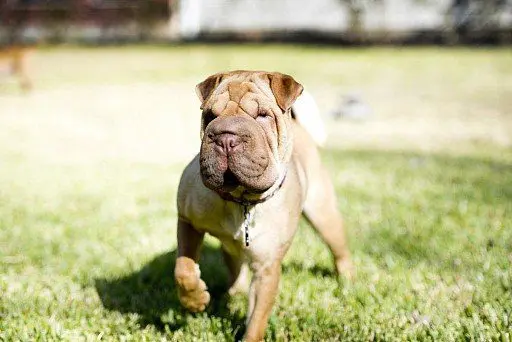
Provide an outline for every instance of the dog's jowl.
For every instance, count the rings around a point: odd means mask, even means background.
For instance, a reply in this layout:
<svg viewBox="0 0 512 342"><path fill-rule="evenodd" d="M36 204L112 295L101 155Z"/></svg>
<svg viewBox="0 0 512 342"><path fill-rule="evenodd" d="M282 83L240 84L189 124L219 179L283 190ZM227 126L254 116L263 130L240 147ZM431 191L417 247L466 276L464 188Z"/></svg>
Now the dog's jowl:
<svg viewBox="0 0 512 342"><path fill-rule="evenodd" d="M201 278L198 265L199 251L205 232L220 239L230 275L230 292L249 291L249 304L245 341L259 341L263 339L268 319L276 297L281 270L281 262L290 245L301 214L305 215L331 250L337 271L346 276L350 276L351 264L333 187L327 174L320 161L316 145L306 127L300 125L296 117L309 114L294 112L294 103L304 88L290 76L273 72L249 71L234 71L210 76L196 87L202 110L201 136L202 140L200 152L183 171L178 194L178 255L175 272L180 302L188 309L195 312L203 311L211 299L205 283ZM252 279L249 284L249 270L252 271Z"/></svg>

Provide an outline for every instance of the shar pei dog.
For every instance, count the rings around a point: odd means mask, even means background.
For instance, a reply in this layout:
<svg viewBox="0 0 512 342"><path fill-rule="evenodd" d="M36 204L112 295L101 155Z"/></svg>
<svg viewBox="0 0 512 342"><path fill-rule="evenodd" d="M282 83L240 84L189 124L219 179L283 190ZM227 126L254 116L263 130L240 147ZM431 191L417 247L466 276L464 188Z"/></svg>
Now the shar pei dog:
<svg viewBox="0 0 512 342"><path fill-rule="evenodd" d="M320 121L317 113L307 111L308 106L294 104L303 91L303 87L290 76L275 72L249 71L234 71L212 75L195 87L201 104L202 115L200 151L183 171L178 192L178 254L174 272L180 303L193 312L202 312L211 300L205 282L201 279L198 263L200 247L205 233L211 234L220 240L224 257L230 273L230 293L248 290L249 303L245 341L259 341L263 339L268 320L278 291L282 260L290 245L298 226L299 219L302 213L321 236L331 251L337 272L350 277L352 267L332 182L321 163L316 144L308 130ZM252 272L252 279L249 284L248 277Z"/></svg>

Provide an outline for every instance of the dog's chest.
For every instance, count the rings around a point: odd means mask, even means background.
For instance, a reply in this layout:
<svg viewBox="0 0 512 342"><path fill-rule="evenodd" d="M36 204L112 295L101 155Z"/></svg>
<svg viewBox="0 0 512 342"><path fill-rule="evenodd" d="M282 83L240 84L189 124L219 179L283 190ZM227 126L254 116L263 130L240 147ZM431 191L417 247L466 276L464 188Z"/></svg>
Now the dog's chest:
<svg viewBox="0 0 512 342"><path fill-rule="evenodd" d="M243 205L237 203L221 200L218 196L216 201L208 201L206 197L202 197L204 203L198 198L190 202L198 205L193 208L188 208L190 223L198 230L207 233L216 237L226 246L239 246L235 248L244 248L252 254L264 256L269 256L277 251L280 244L283 239L287 239L291 232L287 229L289 218L289 214L286 208L282 210L274 210L282 206L280 197L280 193L276 197L267 202L248 207L245 209ZM246 245L246 233L248 238L249 246Z"/></svg>
<svg viewBox="0 0 512 342"><path fill-rule="evenodd" d="M245 222L244 207L236 203L228 202L222 202L217 205L209 208L211 210L206 210L197 216L196 220L198 221L195 225L200 229L205 231L213 235L228 235L234 237L244 224Z"/></svg>

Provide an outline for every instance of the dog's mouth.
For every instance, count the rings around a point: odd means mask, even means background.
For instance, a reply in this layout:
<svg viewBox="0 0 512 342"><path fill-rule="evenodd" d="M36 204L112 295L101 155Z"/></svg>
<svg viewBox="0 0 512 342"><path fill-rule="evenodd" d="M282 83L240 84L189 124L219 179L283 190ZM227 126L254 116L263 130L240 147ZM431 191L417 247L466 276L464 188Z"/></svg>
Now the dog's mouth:
<svg viewBox="0 0 512 342"><path fill-rule="evenodd" d="M202 158L200 166L202 181L207 187L217 192L221 193L244 192L244 193L259 194L263 193L271 187L276 180L274 176L273 168L263 168L259 170L247 162L245 158L239 163L232 162L227 158L214 155L207 155Z"/></svg>
<svg viewBox="0 0 512 342"><path fill-rule="evenodd" d="M232 171L228 169L224 174L223 177L223 183L222 190L225 192L230 192L234 191L237 187L241 185L239 181Z"/></svg>

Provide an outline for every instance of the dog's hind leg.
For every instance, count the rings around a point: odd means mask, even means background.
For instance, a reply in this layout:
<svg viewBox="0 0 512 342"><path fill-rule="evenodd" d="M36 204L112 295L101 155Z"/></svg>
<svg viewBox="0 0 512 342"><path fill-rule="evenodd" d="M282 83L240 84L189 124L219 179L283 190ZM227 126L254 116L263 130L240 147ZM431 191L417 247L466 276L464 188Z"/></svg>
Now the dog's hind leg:
<svg viewBox="0 0 512 342"><path fill-rule="evenodd" d="M228 292L231 296L237 293L247 293L249 289L250 281L249 267L245 261L242 252L237 250L236 248L228 248L233 246L226 246L224 243L222 248L223 256L229 271L229 288Z"/></svg>
<svg viewBox="0 0 512 342"><path fill-rule="evenodd" d="M180 219L178 221L178 255L175 268L175 278L178 290L178 296L180 301L189 311L198 312L204 311L210 300L210 296L205 283L200 277L200 272L198 263L200 248L205 234L197 231L188 223Z"/></svg>
<svg viewBox="0 0 512 342"><path fill-rule="evenodd" d="M303 212L305 216L314 228L321 236L330 249L333 256L337 272L349 278L352 276L352 266L349 252L343 227L343 221L341 215L338 210L335 192L330 178L325 169L321 168L313 174L318 179L310 179L308 192Z"/></svg>
<svg viewBox="0 0 512 342"><path fill-rule="evenodd" d="M230 255L225 252L223 252L225 260L229 270L230 275L229 282L229 287L228 294L233 295L239 293L248 293L250 284L250 272L247 263L243 262L241 263L237 260L233 259Z"/></svg>

